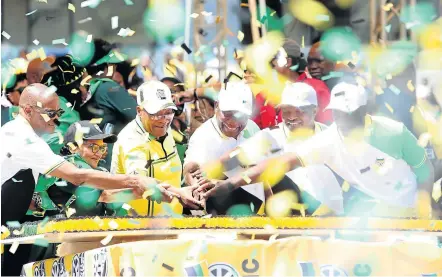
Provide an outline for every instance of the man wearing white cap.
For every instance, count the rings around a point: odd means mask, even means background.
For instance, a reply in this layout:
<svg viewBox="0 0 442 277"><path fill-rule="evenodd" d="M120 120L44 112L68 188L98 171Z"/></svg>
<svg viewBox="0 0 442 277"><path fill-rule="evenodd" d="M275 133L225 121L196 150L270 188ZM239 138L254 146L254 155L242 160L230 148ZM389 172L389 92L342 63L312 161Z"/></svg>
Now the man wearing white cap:
<svg viewBox="0 0 442 277"><path fill-rule="evenodd" d="M259 127L250 118L252 113L253 95L249 86L243 82L227 82L224 88L221 89L215 107L215 116L208 120L198 128L190 138L188 147L184 163L184 174L187 185L197 184L201 185L205 178L201 177L202 168L210 163L218 160L222 155L231 151L259 131ZM224 214L229 205L240 204L235 200L244 196L244 202L248 199L253 202L256 209L260 209L264 196L262 186L248 187L245 189L250 193L256 196L250 200L247 193L241 189L237 193L238 197L232 196L226 199L226 204L221 207L215 204L214 210L219 214ZM230 172L224 171L219 175L227 176ZM231 165L229 169L233 169L240 165ZM212 209L208 204L207 209ZM250 207L250 202L246 204Z"/></svg>
<svg viewBox="0 0 442 277"><path fill-rule="evenodd" d="M230 153L236 153L236 149L228 154L223 156L222 161L224 163L232 159L238 158L238 162L256 165L259 162L271 156L276 156L281 155L287 151L291 151L307 139L327 128L327 126L315 121L316 114L318 110L317 94L313 87L305 83L297 82L293 83L289 82L286 85L282 93L281 101L278 106L282 112L282 121L277 126L261 130L254 136L239 146L240 152L234 156ZM309 206L306 211L317 214L331 211L325 207L332 209L336 213L343 213L342 196L341 189L330 169L323 165L317 165L304 168L300 168L287 173L287 176L294 181L285 178L271 188L274 194L285 190L290 190L294 191L298 194L298 198L302 198L307 201ZM309 196L311 196L326 206L317 211L319 204ZM210 183L201 187L199 190L210 187ZM299 187L308 194L300 192L297 187Z"/></svg>
<svg viewBox="0 0 442 277"><path fill-rule="evenodd" d="M182 165L177 153L175 143L170 131L170 126L174 116L174 111L176 107L172 99L171 92L167 85L158 81L150 81L141 85L137 91L137 117L132 121L119 133L117 143L114 145L112 157L111 172L118 174L139 174L152 177L171 186L168 190L175 192L181 196L180 200L183 205L198 209L199 202L192 198L190 188L185 190L180 188L181 180ZM132 201L130 204L138 214L154 216L167 214L171 211L178 214L182 214L182 207L176 198L170 204L164 203L155 203L155 201L142 199Z"/></svg>
<svg viewBox="0 0 442 277"><path fill-rule="evenodd" d="M326 108L332 109L335 122L326 130L314 136L295 149L293 153L289 153L279 157L278 162L288 164L290 170L302 166L317 164L326 164L350 184L378 202L372 209L372 215L385 216L408 216L416 214L416 197L420 201L417 212L421 216L427 217L431 215L431 192L433 181L432 166L428 161L423 147L419 146L417 140L403 124L387 118L367 115L367 96L363 87L349 82L341 82L332 89L330 105ZM235 176L219 183L212 190L217 190L227 187L235 188L244 185L243 176ZM269 159L248 170L248 178L253 181L273 162Z"/></svg>

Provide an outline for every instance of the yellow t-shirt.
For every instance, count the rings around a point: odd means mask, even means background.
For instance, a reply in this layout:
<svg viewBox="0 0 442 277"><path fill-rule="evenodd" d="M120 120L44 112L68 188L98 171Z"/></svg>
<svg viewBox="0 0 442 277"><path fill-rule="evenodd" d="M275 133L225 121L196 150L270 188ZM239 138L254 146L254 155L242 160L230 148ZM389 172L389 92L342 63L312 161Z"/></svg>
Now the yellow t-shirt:
<svg viewBox="0 0 442 277"><path fill-rule="evenodd" d="M154 137L145 131L138 116L124 128L118 136L118 141L114 144L111 168L111 172L117 174L140 174L151 177L175 187L179 188L181 184L182 164L178 155L173 137L169 131L167 135L160 139ZM183 207L175 197L171 203L156 203L155 201L142 199L132 201L128 203L138 214L143 215L154 216L169 215L172 213L182 214Z"/></svg>

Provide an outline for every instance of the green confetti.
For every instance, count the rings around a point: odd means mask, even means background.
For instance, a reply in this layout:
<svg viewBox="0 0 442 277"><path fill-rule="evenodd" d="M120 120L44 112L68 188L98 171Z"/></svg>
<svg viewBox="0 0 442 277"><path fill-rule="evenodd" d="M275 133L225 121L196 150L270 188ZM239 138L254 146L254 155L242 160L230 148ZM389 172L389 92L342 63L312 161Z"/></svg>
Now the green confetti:
<svg viewBox="0 0 442 277"><path fill-rule="evenodd" d="M251 137L250 133L247 129L245 130L244 131L244 136L243 134L244 138L246 138L246 139Z"/></svg>
<svg viewBox="0 0 442 277"><path fill-rule="evenodd" d="M254 205L252 201L250 204L251 211L253 212L254 210Z"/></svg>
<svg viewBox="0 0 442 277"><path fill-rule="evenodd" d="M267 18L267 17L265 14L259 21L263 24L266 22Z"/></svg>
<svg viewBox="0 0 442 277"><path fill-rule="evenodd" d="M131 1L133 0L124 0L125 4L129 6L135 4Z"/></svg>
<svg viewBox="0 0 442 277"><path fill-rule="evenodd" d="M348 60L352 59L352 52L359 52L361 48L361 43L359 39L353 32L350 27L336 27L328 30L322 35L321 39L320 50L325 58L331 61L337 61Z"/></svg>
<svg viewBox="0 0 442 277"><path fill-rule="evenodd" d="M40 238L39 238L35 240L34 245L36 245L42 247L48 247L49 243L48 240Z"/></svg>
<svg viewBox="0 0 442 277"><path fill-rule="evenodd" d="M321 21L328 21L330 20L330 16L328 15L317 15L316 18L316 20Z"/></svg>
<svg viewBox="0 0 442 277"><path fill-rule="evenodd" d="M10 221L6 222L6 225L11 228L20 228L21 226L21 224L17 221Z"/></svg>
<svg viewBox="0 0 442 277"><path fill-rule="evenodd" d="M389 87L390 90L397 95L399 95L401 93L400 89L395 86L396 85L391 84Z"/></svg>
<svg viewBox="0 0 442 277"><path fill-rule="evenodd" d="M366 264L356 264L353 269L354 275L357 276L370 276L372 272L370 265Z"/></svg>
<svg viewBox="0 0 442 277"><path fill-rule="evenodd" d="M289 68L291 71L295 71L299 68L299 64L295 64L297 65L292 66Z"/></svg>
<svg viewBox="0 0 442 277"><path fill-rule="evenodd" d="M40 223L41 227L44 227L49 221L50 220L49 217L46 216Z"/></svg>
<svg viewBox="0 0 442 277"><path fill-rule="evenodd" d="M256 248L254 249L253 250L250 257L252 258L250 259L255 259L257 256L257 249Z"/></svg>
<svg viewBox="0 0 442 277"><path fill-rule="evenodd" d="M202 242L201 253L203 254L207 254L208 252L208 246L206 241L204 239Z"/></svg>

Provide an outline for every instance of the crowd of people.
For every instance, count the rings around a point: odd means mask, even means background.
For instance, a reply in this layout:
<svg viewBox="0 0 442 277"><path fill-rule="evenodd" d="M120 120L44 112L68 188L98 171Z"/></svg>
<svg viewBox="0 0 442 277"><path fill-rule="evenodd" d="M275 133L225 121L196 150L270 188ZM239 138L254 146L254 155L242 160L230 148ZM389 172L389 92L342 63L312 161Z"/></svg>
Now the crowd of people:
<svg viewBox="0 0 442 277"><path fill-rule="evenodd" d="M243 68L243 74L228 74L228 78L200 87L190 87L183 74L173 74L160 80L146 75L140 78L136 73L137 68L129 61L112 61L105 58L118 49L112 44L100 39L94 39L95 53L87 65L78 64L75 56L68 55L30 61L25 71L12 74L8 84L2 84L1 152L2 208L1 223L34 221L49 217L59 218L81 216L169 216L210 214L215 215L322 216L441 217L441 199L433 196L435 192L440 194L442 173L442 140L437 135L429 136L425 144L421 143L422 134L440 134L442 127L440 123L441 105L431 92L421 100L403 83L403 73L408 81L416 78L413 63L403 72L389 79L381 95L375 94L369 85L361 84L359 76L353 66L337 64L323 57L320 42L313 45L307 57L303 57L299 44L287 38L270 63L276 78L271 88L249 67ZM386 98L397 95L389 83L401 88L400 98L408 98L396 109L407 112L388 113L384 112ZM243 58L236 56L238 63L243 64Z"/></svg>

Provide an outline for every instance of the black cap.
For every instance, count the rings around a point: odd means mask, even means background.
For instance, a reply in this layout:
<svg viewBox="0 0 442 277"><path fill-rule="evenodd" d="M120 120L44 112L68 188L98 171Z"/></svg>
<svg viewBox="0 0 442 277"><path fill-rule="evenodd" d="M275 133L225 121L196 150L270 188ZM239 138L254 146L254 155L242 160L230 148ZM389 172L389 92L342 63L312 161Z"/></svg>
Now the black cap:
<svg viewBox="0 0 442 277"><path fill-rule="evenodd" d="M89 132L83 134L82 140L102 140L106 143L115 143L117 140L117 136L113 134L104 134L97 124L93 124L89 121L80 121L72 124L70 126L65 134L64 139L64 143L67 144L71 142L75 144L75 136L78 128L84 128L89 130Z"/></svg>

